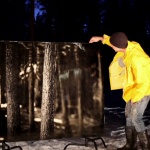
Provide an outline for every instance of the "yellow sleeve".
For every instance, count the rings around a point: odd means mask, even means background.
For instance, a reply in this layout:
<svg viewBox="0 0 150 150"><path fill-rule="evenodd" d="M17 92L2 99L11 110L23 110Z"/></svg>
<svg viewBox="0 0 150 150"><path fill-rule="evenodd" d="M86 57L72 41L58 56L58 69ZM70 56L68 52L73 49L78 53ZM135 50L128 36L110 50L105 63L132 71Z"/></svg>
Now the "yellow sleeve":
<svg viewBox="0 0 150 150"><path fill-rule="evenodd" d="M110 46L111 46L110 42L109 39L110 41L110 36L109 36L105 34L103 36L104 39L102 43L107 45Z"/></svg>

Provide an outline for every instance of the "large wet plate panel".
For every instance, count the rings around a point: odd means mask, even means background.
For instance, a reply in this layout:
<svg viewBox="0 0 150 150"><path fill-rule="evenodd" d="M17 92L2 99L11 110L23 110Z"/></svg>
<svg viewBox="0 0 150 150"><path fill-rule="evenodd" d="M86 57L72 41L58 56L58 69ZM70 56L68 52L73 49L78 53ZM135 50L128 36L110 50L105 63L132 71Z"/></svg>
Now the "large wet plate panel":
<svg viewBox="0 0 150 150"><path fill-rule="evenodd" d="M104 116L103 115L103 92L100 49L99 44L59 42L32 42L10 41L0 41L0 81L1 79L0 86L0 127L1 129L0 136L7 138L11 135L13 135L15 140L32 140L49 138L72 137L81 137L84 135L89 136L98 136L102 129ZM19 111L20 117L15 112ZM18 111L18 103L20 108ZM19 134L14 134L19 131ZM17 129L19 124L19 130Z"/></svg>

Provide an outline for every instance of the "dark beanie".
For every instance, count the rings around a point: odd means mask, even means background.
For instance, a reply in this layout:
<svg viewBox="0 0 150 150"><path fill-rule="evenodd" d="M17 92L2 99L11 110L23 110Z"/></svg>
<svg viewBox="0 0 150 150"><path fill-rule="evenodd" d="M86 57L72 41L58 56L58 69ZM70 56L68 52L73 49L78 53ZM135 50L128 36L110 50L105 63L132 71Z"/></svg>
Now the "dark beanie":
<svg viewBox="0 0 150 150"><path fill-rule="evenodd" d="M121 48L126 48L128 44L128 40L126 35L122 32L117 32L113 34L112 34L110 38L110 43L116 47Z"/></svg>

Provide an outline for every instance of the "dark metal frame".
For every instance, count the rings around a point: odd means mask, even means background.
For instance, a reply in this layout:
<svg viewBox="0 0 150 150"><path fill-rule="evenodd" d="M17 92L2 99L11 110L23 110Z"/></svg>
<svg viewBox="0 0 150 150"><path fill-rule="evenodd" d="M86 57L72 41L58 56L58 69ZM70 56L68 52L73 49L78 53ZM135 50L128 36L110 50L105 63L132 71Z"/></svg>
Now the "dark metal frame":
<svg viewBox="0 0 150 150"><path fill-rule="evenodd" d="M107 146L104 141L102 137L96 137L92 138L84 136L85 140L85 143L70 143L65 146L63 150L66 150L68 146L72 145L83 146L88 147L88 143L89 141L94 143L95 150L99 150L98 149L97 145L96 140L99 140L99 138L102 142L105 148L107 148Z"/></svg>
<svg viewBox="0 0 150 150"><path fill-rule="evenodd" d="M1 141L2 145L2 150L10 150L18 148L21 150L23 150L21 146L16 146L10 147L5 141Z"/></svg>

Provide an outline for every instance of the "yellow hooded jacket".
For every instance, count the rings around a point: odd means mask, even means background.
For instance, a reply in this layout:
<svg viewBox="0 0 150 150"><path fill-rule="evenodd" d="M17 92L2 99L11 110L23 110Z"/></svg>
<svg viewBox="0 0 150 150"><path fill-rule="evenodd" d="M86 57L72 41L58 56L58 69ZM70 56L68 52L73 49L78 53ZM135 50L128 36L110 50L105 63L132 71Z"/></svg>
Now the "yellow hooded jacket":
<svg viewBox="0 0 150 150"><path fill-rule="evenodd" d="M123 89L123 99L127 102L131 99L133 103L136 102L140 101L144 96L150 95L150 59L148 55L146 54L142 48L139 43L132 41L133 42L128 41L128 45L125 53L121 52L117 52L112 61L109 67L109 73L111 90L122 89ZM104 34L103 38L104 36L103 44L107 44L109 46L111 45L109 41L110 37L109 36ZM123 61L124 66L122 66L119 64L119 60L122 59Z"/></svg>

